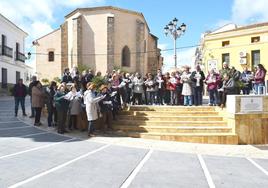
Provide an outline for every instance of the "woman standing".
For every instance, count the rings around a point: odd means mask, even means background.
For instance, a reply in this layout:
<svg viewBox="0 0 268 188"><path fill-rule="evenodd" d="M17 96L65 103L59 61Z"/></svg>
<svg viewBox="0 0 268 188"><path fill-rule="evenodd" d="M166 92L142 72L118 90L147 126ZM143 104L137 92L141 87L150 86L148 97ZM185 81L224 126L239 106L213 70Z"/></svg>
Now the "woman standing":
<svg viewBox="0 0 268 188"><path fill-rule="evenodd" d="M106 95L103 95L99 97L96 97L95 93L96 85L92 83L93 84L89 83L87 85L87 90L84 94L84 103L86 106L86 110L88 121L88 136L95 136L93 135L94 129L94 125L97 119L98 119L97 104L100 101L105 98Z"/></svg>
<svg viewBox="0 0 268 188"><path fill-rule="evenodd" d="M267 70L266 70L262 64L258 64L257 66L257 70L255 74L254 81L254 86L255 94L264 94L265 91L263 90L265 85L265 78Z"/></svg>
<svg viewBox="0 0 268 188"><path fill-rule="evenodd" d="M55 95L54 98L56 108L58 117L58 123L57 121L58 129L58 133L61 134L65 134L63 133L67 132L65 126L66 121L67 117L68 106L69 104L68 100L65 99L66 91L66 86L64 84L60 84L58 88L58 90Z"/></svg>
<svg viewBox="0 0 268 188"><path fill-rule="evenodd" d="M41 125L40 121L42 108L44 105L45 94L44 93L42 90L42 86L40 82L41 81L36 81L33 83L32 94L32 106L35 110L35 119L34 126L39 126Z"/></svg>
<svg viewBox="0 0 268 188"><path fill-rule="evenodd" d="M81 97L82 97L80 92L77 92L77 87L76 89L75 84L74 84L70 87L70 91L65 97L69 102L70 100L69 109L70 119L69 126L69 130L76 129L77 129L77 117L81 112L82 111L81 106Z"/></svg>
<svg viewBox="0 0 268 188"><path fill-rule="evenodd" d="M181 78L182 84L183 82L182 94L184 97L184 106L188 106L186 105L192 106L192 85L191 80L190 78L191 74L189 70L190 70L190 67L186 66L188 67L185 67L185 70L182 75Z"/></svg>

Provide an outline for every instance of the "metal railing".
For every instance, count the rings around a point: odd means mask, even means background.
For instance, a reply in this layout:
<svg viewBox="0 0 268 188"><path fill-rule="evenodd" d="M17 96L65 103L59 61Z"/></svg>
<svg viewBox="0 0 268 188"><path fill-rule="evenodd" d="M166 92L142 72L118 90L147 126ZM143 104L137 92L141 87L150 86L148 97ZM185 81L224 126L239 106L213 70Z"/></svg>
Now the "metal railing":
<svg viewBox="0 0 268 188"><path fill-rule="evenodd" d="M1 54L8 57L12 58L13 56L13 49L7 46L1 46Z"/></svg>
<svg viewBox="0 0 268 188"><path fill-rule="evenodd" d="M25 56L23 53L19 52L15 52L16 56L16 61L18 61L25 62L26 57Z"/></svg>

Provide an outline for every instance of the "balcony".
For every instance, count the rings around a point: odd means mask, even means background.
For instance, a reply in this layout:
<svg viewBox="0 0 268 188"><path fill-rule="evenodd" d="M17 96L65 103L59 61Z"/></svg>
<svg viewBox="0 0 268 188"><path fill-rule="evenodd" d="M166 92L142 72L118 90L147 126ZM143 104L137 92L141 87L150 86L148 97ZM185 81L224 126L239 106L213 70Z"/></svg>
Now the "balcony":
<svg viewBox="0 0 268 188"><path fill-rule="evenodd" d="M25 56L23 53L19 52L15 52L16 57L16 61L26 62L25 61L26 57Z"/></svg>
<svg viewBox="0 0 268 188"><path fill-rule="evenodd" d="M1 46L1 55L6 56L12 58L13 56L13 49L7 46Z"/></svg>

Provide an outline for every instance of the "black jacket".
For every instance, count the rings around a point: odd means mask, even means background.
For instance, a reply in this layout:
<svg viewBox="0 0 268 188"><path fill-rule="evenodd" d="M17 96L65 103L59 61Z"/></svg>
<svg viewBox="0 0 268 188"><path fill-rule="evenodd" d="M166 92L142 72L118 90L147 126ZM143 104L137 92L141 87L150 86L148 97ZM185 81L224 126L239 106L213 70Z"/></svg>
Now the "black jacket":
<svg viewBox="0 0 268 188"><path fill-rule="evenodd" d="M23 96L21 97L26 97L27 93L27 89L25 85L23 83L22 86L18 85L20 84L15 84L14 88L13 89L13 96L16 97L20 97L18 92L19 92L20 87L23 87L22 88L22 94Z"/></svg>

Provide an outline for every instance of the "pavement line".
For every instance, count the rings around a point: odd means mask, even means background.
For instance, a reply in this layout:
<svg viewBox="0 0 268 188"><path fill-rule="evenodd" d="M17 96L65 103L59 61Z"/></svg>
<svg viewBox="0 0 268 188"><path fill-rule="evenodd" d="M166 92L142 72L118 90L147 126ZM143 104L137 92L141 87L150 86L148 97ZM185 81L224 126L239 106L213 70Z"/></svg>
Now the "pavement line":
<svg viewBox="0 0 268 188"><path fill-rule="evenodd" d="M16 127L4 128L0 128L0 132L2 130L7 130L18 129L22 129L27 128L32 126L23 126L21 127Z"/></svg>
<svg viewBox="0 0 268 188"><path fill-rule="evenodd" d="M121 188L128 188L136 176L142 168L147 161L148 161L151 156L153 152L153 151L151 148L144 157L136 167L131 173L128 177L122 184L120 187Z"/></svg>
<svg viewBox="0 0 268 188"><path fill-rule="evenodd" d="M209 171L201 154L197 154L199 161L203 170L207 181L209 186L209 188L215 188L215 185L213 181Z"/></svg>
<svg viewBox="0 0 268 188"><path fill-rule="evenodd" d="M0 124L9 123L17 123L22 121L6 121L4 122L0 122Z"/></svg>
<svg viewBox="0 0 268 188"><path fill-rule="evenodd" d="M263 168L252 159L250 158L245 158L249 161L256 167L260 170L267 176L268 176L268 171Z"/></svg>
<svg viewBox="0 0 268 188"><path fill-rule="evenodd" d="M7 155L3 156L0 156L0 159L2 159L18 155L26 153L33 151L39 150L45 148L46 148L60 144L64 142L72 141L73 140L77 140L73 138L72 139L62 140L64 141L54 143L52 144L48 144L34 148L22 151Z"/></svg>
<svg viewBox="0 0 268 188"><path fill-rule="evenodd" d="M111 146L111 144L107 144L95 150L89 152L85 154L71 160L60 165L54 167L48 170L31 177L27 179L10 186L8 187L11 188L16 188L32 181L39 178L44 176L48 174L58 170L71 164L77 161L87 157L104 149L110 146Z"/></svg>

